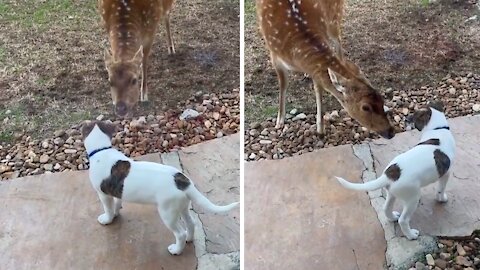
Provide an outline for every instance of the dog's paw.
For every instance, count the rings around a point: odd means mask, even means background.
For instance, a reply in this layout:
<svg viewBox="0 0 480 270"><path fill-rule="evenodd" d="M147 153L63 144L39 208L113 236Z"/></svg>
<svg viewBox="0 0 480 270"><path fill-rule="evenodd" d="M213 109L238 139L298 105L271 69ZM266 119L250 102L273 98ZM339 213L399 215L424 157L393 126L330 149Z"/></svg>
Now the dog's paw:
<svg viewBox="0 0 480 270"><path fill-rule="evenodd" d="M447 202L448 201L448 197L446 193L437 193L436 198L437 201L443 203Z"/></svg>
<svg viewBox="0 0 480 270"><path fill-rule="evenodd" d="M406 235L404 235L408 238L407 239L411 240L415 240L417 239L419 235L419 231L415 229L410 229L410 232Z"/></svg>
<svg viewBox="0 0 480 270"><path fill-rule="evenodd" d="M172 255L179 255L181 254L183 250L179 246L175 244L171 244L168 248L169 253Z"/></svg>
<svg viewBox="0 0 480 270"><path fill-rule="evenodd" d="M392 214L389 218L388 216L387 218L390 222L394 222L398 221L398 218L399 220L401 214L400 213L396 211L392 211L391 215Z"/></svg>
<svg viewBox="0 0 480 270"><path fill-rule="evenodd" d="M99 223L103 225L107 225L111 223L113 220L113 216L110 216L105 213L101 215L97 217L97 219Z"/></svg>

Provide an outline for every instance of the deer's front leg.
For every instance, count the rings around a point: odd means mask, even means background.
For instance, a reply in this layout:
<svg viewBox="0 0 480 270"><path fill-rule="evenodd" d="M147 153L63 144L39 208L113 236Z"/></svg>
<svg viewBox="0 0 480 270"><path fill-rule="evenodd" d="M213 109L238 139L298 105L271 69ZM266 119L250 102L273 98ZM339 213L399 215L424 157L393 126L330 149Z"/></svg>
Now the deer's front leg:
<svg viewBox="0 0 480 270"><path fill-rule="evenodd" d="M288 85L287 78L287 72L281 64L277 62L276 58L272 53L271 57L273 65L277 74L279 85L279 108L277 116L276 127L277 128L281 128L283 125L285 120L286 110L285 112L286 102L286 89Z"/></svg>
<svg viewBox="0 0 480 270"><path fill-rule="evenodd" d="M316 118L317 132L322 135L325 134L325 130L323 114L322 106L323 100L323 89L320 85L315 82L314 83L314 87L316 99L316 105L317 111Z"/></svg>

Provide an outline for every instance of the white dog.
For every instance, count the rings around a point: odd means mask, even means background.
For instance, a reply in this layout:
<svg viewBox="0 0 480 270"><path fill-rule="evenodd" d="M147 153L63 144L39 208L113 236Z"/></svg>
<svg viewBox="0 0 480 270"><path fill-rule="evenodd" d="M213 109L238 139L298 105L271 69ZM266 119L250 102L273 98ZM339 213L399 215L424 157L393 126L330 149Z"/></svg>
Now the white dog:
<svg viewBox="0 0 480 270"><path fill-rule="evenodd" d="M370 191L386 187L386 201L384 207L385 214L388 219L392 221L398 221L402 231L407 238L411 240L417 239L420 231L410 228L409 222L418 205L421 193L420 188L438 181L438 185L436 197L437 201L442 202L447 202L447 196L445 190L454 157L455 145L454 139L451 133L441 105L429 104L429 107L424 107L415 112L413 116L413 121L416 128L422 132L421 140L415 147L393 159L379 178L365 183L351 183L341 178L336 177L339 182L345 187L350 189L357 190ZM402 213L392 212L393 205L396 198L400 199L404 206Z"/></svg>
<svg viewBox="0 0 480 270"><path fill-rule="evenodd" d="M116 127L111 123L96 121L83 123L82 134L84 138L84 143L90 162L89 174L91 182L99 197L104 209L105 213L98 217L98 222L104 225L111 223L115 217L119 215L122 200L130 202L149 204L156 204L159 213L166 226L172 231L176 239L176 243L168 247L169 252L174 255L180 255L188 241L192 241L194 233L194 224L189 213L189 205L191 200L206 210L213 213L224 213L238 206L238 202L223 206L217 206L212 203L196 189L192 181L174 167L164 165L151 162L135 161L127 157L122 153L112 148L111 139ZM186 232L180 221L180 217L186 222Z"/></svg>

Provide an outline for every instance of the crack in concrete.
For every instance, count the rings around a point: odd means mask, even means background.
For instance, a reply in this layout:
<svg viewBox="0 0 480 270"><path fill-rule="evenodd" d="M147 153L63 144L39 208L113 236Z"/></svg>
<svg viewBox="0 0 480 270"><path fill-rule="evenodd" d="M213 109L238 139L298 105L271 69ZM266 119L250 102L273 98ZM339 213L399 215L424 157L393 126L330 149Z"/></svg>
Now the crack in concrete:
<svg viewBox="0 0 480 270"><path fill-rule="evenodd" d="M386 266L385 264L386 269L407 269L410 264L420 257L424 256L425 253L434 251L436 247L435 238L430 236L420 236L418 240L414 241L407 240L405 237L396 235L395 227L395 223L390 222L386 217L383 210L383 206L385 202L385 196L382 191L383 189L367 192L370 199L370 203L377 214L377 218L381 225L384 231L384 236L387 244L387 248L385 252ZM365 168L362 173L362 181L367 182L376 178L376 172L375 161L380 164L374 155L370 144L362 144L360 145L353 145L352 148L355 156L364 163Z"/></svg>

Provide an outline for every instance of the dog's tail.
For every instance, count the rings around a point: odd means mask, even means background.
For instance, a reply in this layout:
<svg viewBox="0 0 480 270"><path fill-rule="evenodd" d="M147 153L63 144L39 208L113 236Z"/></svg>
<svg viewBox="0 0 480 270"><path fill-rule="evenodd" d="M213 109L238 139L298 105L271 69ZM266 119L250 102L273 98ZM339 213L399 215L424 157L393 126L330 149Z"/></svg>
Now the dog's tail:
<svg viewBox="0 0 480 270"><path fill-rule="evenodd" d="M352 183L342 178L338 177L335 178L346 188L354 190L367 191L371 191L379 189L386 186L390 183L390 181L383 173L380 177L374 180L366 182L367 183Z"/></svg>
<svg viewBox="0 0 480 270"><path fill-rule="evenodd" d="M224 206L215 205L207 198L191 183L187 189L185 191L189 199L200 206L204 209L208 211L208 212L222 214L220 213L225 213L233 209L239 205L239 202L232 203Z"/></svg>

